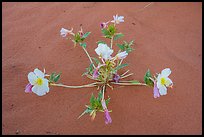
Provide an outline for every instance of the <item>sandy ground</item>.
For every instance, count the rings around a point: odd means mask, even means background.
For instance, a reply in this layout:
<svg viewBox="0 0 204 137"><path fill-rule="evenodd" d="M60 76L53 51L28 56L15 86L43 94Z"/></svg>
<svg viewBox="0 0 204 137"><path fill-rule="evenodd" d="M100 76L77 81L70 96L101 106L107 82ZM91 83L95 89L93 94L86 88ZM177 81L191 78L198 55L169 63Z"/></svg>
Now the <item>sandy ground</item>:
<svg viewBox="0 0 204 137"><path fill-rule="evenodd" d="M2 78L3 82L2 97L2 134L202 134L202 111L201 107L202 97L202 71L202 45L202 25L201 21L202 17L202 3L154 3L145 8L142 8L149 3L41 3L20 3L2 3L3 12L2 27L2 48L3 52L2 59ZM170 76L174 83L174 88L168 90L168 94L157 99L153 98L152 89L147 87L139 87L115 88L114 92L108 89L107 93L111 98L109 109L114 110L111 114L113 122L109 126L104 123L103 113L99 113L93 123L87 115L78 120L76 119L85 108L84 105L88 103L92 92L97 95L97 91L95 88L73 89L68 89L57 87L51 87L50 93L45 96L40 97L35 94L25 94L24 89L28 82L27 78L27 74L37 68L41 69L46 68L46 73L57 72L62 72L61 82L70 85L76 85L89 83L93 81L81 76L81 75L90 62L80 47L73 48L72 41L67 41L60 36L59 32L62 27L69 28L73 27L75 31L80 29L79 25L83 24L84 31L92 31L91 35L87 38L88 50L92 56L97 56L94 50L97 46L95 41L102 40L99 26L100 22L110 20L116 13L125 16L125 22L120 24L118 29L126 35L122 40L129 40L135 39L134 51L127 58L125 62L130 65L126 68L131 70L135 74L128 79L136 79L142 81L145 73L148 68L154 73L158 73L163 69L167 67L171 68L172 72Z"/></svg>

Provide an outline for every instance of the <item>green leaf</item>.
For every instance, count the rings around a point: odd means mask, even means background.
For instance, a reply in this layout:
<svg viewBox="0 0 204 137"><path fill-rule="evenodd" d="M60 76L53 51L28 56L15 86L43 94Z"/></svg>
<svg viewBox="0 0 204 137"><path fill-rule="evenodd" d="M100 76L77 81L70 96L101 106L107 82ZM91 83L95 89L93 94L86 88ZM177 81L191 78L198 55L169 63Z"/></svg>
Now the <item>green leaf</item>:
<svg viewBox="0 0 204 137"><path fill-rule="evenodd" d="M133 40L129 42L129 46L133 45L134 40Z"/></svg>
<svg viewBox="0 0 204 137"><path fill-rule="evenodd" d="M149 77L153 78L152 77L152 76L149 69L148 69L144 76L144 82L148 85L153 87L154 83L153 82Z"/></svg>
<svg viewBox="0 0 204 137"><path fill-rule="evenodd" d="M60 73L54 77L53 81L56 82L59 80L61 73Z"/></svg>
<svg viewBox="0 0 204 137"><path fill-rule="evenodd" d="M124 34L120 33L118 35L117 33L114 37L114 40L116 40L124 36Z"/></svg>
<svg viewBox="0 0 204 137"><path fill-rule="evenodd" d="M130 83L135 84L139 84L140 82L136 80L132 80L131 82L130 80Z"/></svg>
<svg viewBox="0 0 204 137"><path fill-rule="evenodd" d="M110 35L106 35L105 38L107 38L111 39L113 37Z"/></svg>
<svg viewBox="0 0 204 137"><path fill-rule="evenodd" d="M103 44L107 44L103 41L99 41L95 42L98 44L102 43Z"/></svg>
<svg viewBox="0 0 204 137"><path fill-rule="evenodd" d="M74 37L74 41L77 43L82 41L79 33L77 33Z"/></svg>
<svg viewBox="0 0 204 137"><path fill-rule="evenodd" d="M88 69L90 74L94 73L93 72L93 63L91 63Z"/></svg>
<svg viewBox="0 0 204 137"><path fill-rule="evenodd" d="M101 30L104 36L109 35L110 35L110 33L107 29L103 29Z"/></svg>
<svg viewBox="0 0 204 137"><path fill-rule="evenodd" d="M89 73L87 72L85 72L81 75L83 76Z"/></svg>
<svg viewBox="0 0 204 137"><path fill-rule="evenodd" d="M102 97L102 91L99 91L97 100L100 101L101 101Z"/></svg>
<svg viewBox="0 0 204 137"><path fill-rule="evenodd" d="M110 101L110 97L105 101L106 105L107 107Z"/></svg>
<svg viewBox="0 0 204 137"><path fill-rule="evenodd" d="M125 48L123 44L116 44L123 52L125 49Z"/></svg>
<svg viewBox="0 0 204 137"><path fill-rule="evenodd" d="M84 115L88 113L91 113L93 110L89 108L88 108L83 112L82 113L78 118L78 119Z"/></svg>
<svg viewBox="0 0 204 137"><path fill-rule="evenodd" d="M95 99L93 93L92 94L92 95L90 99L90 103L92 107L93 108L95 101Z"/></svg>
<svg viewBox="0 0 204 137"><path fill-rule="evenodd" d="M81 37L85 39L87 37L88 37L91 32L87 32Z"/></svg>
<svg viewBox="0 0 204 137"><path fill-rule="evenodd" d="M80 43L80 46L84 47L85 49L87 45L85 44L87 43Z"/></svg>
<svg viewBox="0 0 204 137"><path fill-rule="evenodd" d="M116 30L115 26L113 25L109 25L107 30L108 30L111 36L113 36L115 34Z"/></svg>
<svg viewBox="0 0 204 137"><path fill-rule="evenodd" d="M100 62L97 58L92 57L92 58L96 63L97 64L101 63Z"/></svg>
<svg viewBox="0 0 204 137"><path fill-rule="evenodd" d="M54 76L55 76L55 72L53 72L50 76L50 77L49 81L52 82L53 82Z"/></svg>
<svg viewBox="0 0 204 137"><path fill-rule="evenodd" d="M118 66L115 68L115 72L116 71L123 68L124 67L129 65L127 64L122 64Z"/></svg>

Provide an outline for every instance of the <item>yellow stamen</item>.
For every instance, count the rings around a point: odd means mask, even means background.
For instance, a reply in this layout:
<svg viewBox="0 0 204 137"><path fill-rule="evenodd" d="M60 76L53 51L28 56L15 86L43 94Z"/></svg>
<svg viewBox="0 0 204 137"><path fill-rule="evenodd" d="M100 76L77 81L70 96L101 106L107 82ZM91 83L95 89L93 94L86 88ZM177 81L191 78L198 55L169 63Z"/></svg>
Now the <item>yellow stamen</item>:
<svg viewBox="0 0 204 137"><path fill-rule="evenodd" d="M36 81L37 85L42 85L43 83L43 82L42 78L38 78Z"/></svg>
<svg viewBox="0 0 204 137"><path fill-rule="evenodd" d="M161 78L161 84L164 85L165 85L166 81L165 78Z"/></svg>

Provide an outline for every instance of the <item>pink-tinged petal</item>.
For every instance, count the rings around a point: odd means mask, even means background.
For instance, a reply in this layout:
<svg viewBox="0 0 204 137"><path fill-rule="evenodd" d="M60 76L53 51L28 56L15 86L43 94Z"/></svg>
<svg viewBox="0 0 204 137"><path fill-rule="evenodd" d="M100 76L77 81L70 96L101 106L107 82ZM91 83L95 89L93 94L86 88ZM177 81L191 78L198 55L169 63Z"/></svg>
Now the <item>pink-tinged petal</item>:
<svg viewBox="0 0 204 137"><path fill-rule="evenodd" d="M112 123L112 120L109 113L107 109L104 111L105 117L105 123L107 124Z"/></svg>
<svg viewBox="0 0 204 137"><path fill-rule="evenodd" d="M93 73L93 78L95 79L99 76L98 69L95 69Z"/></svg>
<svg viewBox="0 0 204 137"><path fill-rule="evenodd" d="M108 109L107 108L105 101L106 100L102 100L101 103L104 110Z"/></svg>
<svg viewBox="0 0 204 137"><path fill-rule="evenodd" d="M31 85L30 83L26 85L25 90L26 93L31 93L32 91L32 89L33 85Z"/></svg>
<svg viewBox="0 0 204 137"><path fill-rule="evenodd" d="M156 82L154 82L154 89L153 90L154 98L160 97L159 89L158 88Z"/></svg>
<svg viewBox="0 0 204 137"><path fill-rule="evenodd" d="M120 79L120 75L116 74L114 74L113 77L113 81L117 83L118 83Z"/></svg>

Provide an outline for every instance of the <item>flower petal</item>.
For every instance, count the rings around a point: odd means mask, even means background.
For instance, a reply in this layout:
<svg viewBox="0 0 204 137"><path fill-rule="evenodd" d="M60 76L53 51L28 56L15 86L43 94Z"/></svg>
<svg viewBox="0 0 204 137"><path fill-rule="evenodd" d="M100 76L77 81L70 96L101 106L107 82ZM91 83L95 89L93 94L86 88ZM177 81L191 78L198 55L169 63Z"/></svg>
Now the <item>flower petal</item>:
<svg viewBox="0 0 204 137"><path fill-rule="evenodd" d="M27 93L32 92L32 89L33 85L31 85L30 83L26 85L25 92Z"/></svg>
<svg viewBox="0 0 204 137"><path fill-rule="evenodd" d="M159 89L160 96L161 95L166 95L167 93L167 88L165 86L161 86Z"/></svg>
<svg viewBox="0 0 204 137"><path fill-rule="evenodd" d="M38 77L43 78L44 78L44 73L37 68L34 70L34 72Z"/></svg>
<svg viewBox="0 0 204 137"><path fill-rule="evenodd" d="M39 96L42 96L49 92L49 87L47 86L41 86L35 85L32 87L32 91Z"/></svg>
<svg viewBox="0 0 204 137"><path fill-rule="evenodd" d="M170 78L166 78L166 83L164 84L168 87L171 85L173 85L173 83L171 79Z"/></svg>
<svg viewBox="0 0 204 137"><path fill-rule="evenodd" d="M36 83L37 75L36 77L35 73L31 72L28 74L28 79L30 83L30 84L34 85Z"/></svg>
<svg viewBox="0 0 204 137"><path fill-rule="evenodd" d="M153 90L154 98L160 97L159 90L157 86L156 82L154 82L154 89Z"/></svg>
<svg viewBox="0 0 204 137"><path fill-rule="evenodd" d="M167 69L163 69L161 72L161 75L165 77L168 77L171 73L171 72L170 68L165 68Z"/></svg>
<svg viewBox="0 0 204 137"><path fill-rule="evenodd" d="M106 109L104 113L105 115L105 123L108 124L112 122L112 120L107 109Z"/></svg>

